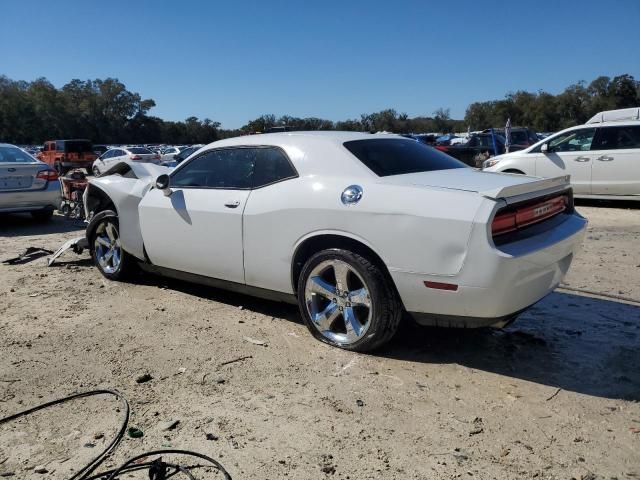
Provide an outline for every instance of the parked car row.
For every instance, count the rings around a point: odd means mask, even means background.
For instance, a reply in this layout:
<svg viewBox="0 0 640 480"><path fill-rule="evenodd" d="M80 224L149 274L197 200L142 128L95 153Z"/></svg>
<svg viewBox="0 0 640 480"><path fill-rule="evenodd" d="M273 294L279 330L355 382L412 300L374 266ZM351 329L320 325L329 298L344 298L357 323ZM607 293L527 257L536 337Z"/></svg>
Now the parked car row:
<svg viewBox="0 0 640 480"><path fill-rule="evenodd" d="M570 175L575 195L584 198L615 199L631 199L640 200L640 120L637 113L640 109L631 109L630 116L620 116L620 111L602 112L584 125L572 127L552 135L520 151L496 156L485 161L483 167L485 171L509 173L543 177L552 177L560 175ZM611 116L616 120L608 120Z"/></svg>

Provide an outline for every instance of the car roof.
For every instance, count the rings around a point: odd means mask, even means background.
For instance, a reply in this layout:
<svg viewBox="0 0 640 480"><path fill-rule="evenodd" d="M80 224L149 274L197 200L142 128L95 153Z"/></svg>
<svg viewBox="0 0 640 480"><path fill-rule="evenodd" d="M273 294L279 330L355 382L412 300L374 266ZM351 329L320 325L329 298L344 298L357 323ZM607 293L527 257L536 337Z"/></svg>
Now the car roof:
<svg viewBox="0 0 640 480"><path fill-rule="evenodd" d="M219 147L245 145L277 145L303 139L322 141L335 144L341 144L348 141L381 138L395 138L403 140L408 140L400 135L390 134L373 134L360 132L340 131L297 131L295 132L281 132L241 136L222 140L211 143L206 147Z"/></svg>
<svg viewBox="0 0 640 480"><path fill-rule="evenodd" d="M331 175L376 177L373 173L342 145L346 142L358 140L384 140L391 139L399 141L412 142L417 141L393 134L373 134L358 132L332 131L296 131L249 135L221 140L209 144L200 151L206 151L219 148L247 146L272 146L282 148L287 154L301 176L322 174Z"/></svg>

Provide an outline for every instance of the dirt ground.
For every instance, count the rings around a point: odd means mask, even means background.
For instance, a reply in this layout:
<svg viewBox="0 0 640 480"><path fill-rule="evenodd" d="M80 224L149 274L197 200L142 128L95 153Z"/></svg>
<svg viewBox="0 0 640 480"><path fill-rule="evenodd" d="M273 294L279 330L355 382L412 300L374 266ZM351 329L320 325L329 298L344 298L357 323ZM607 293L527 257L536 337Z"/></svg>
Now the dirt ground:
<svg viewBox="0 0 640 480"><path fill-rule="evenodd" d="M424 479L475 478L632 479L640 477L640 208L625 204L582 203L578 210L590 220L589 232L566 280L567 285L635 299L637 303L558 290L521 316L516 323L502 331L454 331L420 328L407 323L388 347L372 355L353 354L323 345L308 335L295 307L151 276L140 277L133 283L106 282L85 256L65 255L57 265L48 269L44 258L19 266L0 265L0 417L66 395L99 387L119 389L131 401L131 424L143 430L143 438L125 438L104 469L145 451L166 447L190 449L216 457L236 479ZM0 476L13 473L15 478L67 478L96 454L116 432L123 413L113 398L98 397L61 406L0 427ZM54 250L65 240L82 234L82 226L59 217L47 225L36 224L27 216L0 217L0 260L16 255L30 245ZM136 379L147 372L153 379L139 384Z"/></svg>

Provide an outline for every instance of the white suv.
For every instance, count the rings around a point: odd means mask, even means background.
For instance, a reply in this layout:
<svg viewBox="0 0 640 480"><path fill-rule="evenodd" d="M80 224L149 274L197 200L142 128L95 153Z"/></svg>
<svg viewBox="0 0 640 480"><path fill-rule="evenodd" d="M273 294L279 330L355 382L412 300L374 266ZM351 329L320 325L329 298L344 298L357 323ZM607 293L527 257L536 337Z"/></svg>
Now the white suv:
<svg viewBox="0 0 640 480"><path fill-rule="evenodd" d="M484 162L483 167L485 171L523 174L544 177L554 177L570 174L575 197L591 198L640 200L640 107L599 113L583 125L569 128L550 136L526 149L519 151L494 157Z"/></svg>

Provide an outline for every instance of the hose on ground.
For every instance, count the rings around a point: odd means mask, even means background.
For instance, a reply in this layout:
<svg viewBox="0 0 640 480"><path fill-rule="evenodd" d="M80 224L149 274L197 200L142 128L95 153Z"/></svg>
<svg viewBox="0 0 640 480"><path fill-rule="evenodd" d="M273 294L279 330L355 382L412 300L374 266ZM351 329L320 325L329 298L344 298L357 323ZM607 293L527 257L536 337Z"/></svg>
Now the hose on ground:
<svg viewBox="0 0 640 480"><path fill-rule="evenodd" d="M135 463L140 460L157 455L179 455L193 457L203 460L223 474L224 480L232 480L231 476L219 462L208 456L194 451L175 449L166 449L147 452L129 459L119 467L99 473L92 474L119 445L126 432L130 416L130 408L127 400L118 390L102 389L78 393L42 404L0 419L0 425L2 425L45 409L77 399L101 395L111 395L116 397L122 405L123 415L123 420L117 433L104 450L67 480L115 480L122 474L140 470L149 470L149 478L153 480L167 480L180 473L184 475L191 480L196 480L190 470L197 468L203 468L208 465L197 465L186 467L162 461L162 456L154 460L141 463Z"/></svg>

